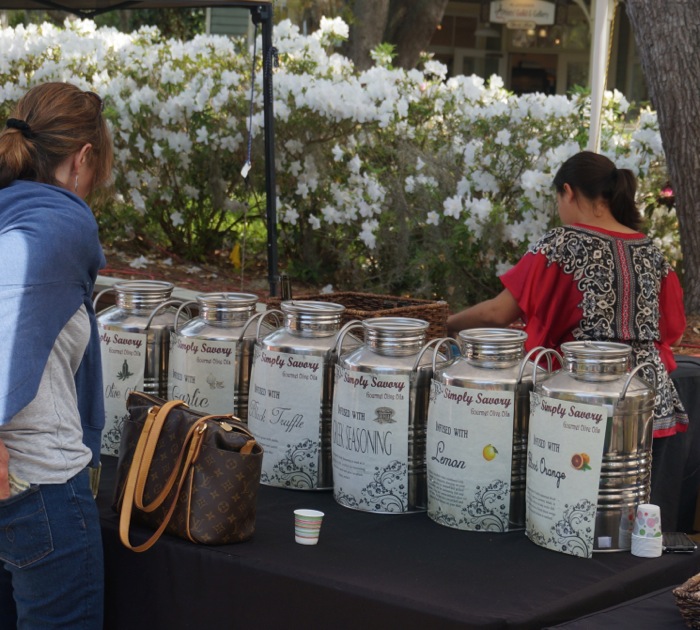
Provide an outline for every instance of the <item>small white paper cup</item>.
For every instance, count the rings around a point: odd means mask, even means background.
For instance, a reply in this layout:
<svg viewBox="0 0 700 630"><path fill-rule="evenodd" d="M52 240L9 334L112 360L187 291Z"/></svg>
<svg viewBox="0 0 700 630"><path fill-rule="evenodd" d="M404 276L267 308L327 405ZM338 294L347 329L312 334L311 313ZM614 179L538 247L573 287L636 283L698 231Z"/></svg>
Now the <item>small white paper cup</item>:
<svg viewBox="0 0 700 630"><path fill-rule="evenodd" d="M662 544L662 537L649 537L632 534L631 537L631 553L638 557L649 558L660 557L663 551Z"/></svg>
<svg viewBox="0 0 700 630"><path fill-rule="evenodd" d="M661 518L659 506L651 504L640 504L637 508L636 516L632 533L638 537L657 538L660 540L662 531L661 526Z"/></svg>
<svg viewBox="0 0 700 630"><path fill-rule="evenodd" d="M295 537L295 541L300 544L307 545L314 545L318 543L321 525L324 513L318 510L300 509L294 510Z"/></svg>

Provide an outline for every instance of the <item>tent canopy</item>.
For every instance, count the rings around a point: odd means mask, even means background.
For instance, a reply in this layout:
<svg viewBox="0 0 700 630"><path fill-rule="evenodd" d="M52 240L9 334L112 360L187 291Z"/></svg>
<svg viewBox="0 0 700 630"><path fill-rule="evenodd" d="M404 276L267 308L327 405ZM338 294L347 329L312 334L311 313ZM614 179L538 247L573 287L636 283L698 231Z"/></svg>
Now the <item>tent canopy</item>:
<svg viewBox="0 0 700 630"><path fill-rule="evenodd" d="M82 16L94 15L114 10L136 9L180 8L230 7L245 7L252 8L263 5L272 5L271 0L256 1L238 0L234 1L230 0L54 0L0 0L0 9L53 10L62 10Z"/></svg>
<svg viewBox="0 0 700 630"><path fill-rule="evenodd" d="M230 7L250 8L253 23L262 25L263 83L265 146L265 171L268 275L271 296L276 297L279 283L278 270L276 191L274 161L274 122L272 88L272 71L274 52L272 45L272 0L266 0L71 0L0 0L0 9L49 10L62 10L87 18L113 10L183 8Z"/></svg>

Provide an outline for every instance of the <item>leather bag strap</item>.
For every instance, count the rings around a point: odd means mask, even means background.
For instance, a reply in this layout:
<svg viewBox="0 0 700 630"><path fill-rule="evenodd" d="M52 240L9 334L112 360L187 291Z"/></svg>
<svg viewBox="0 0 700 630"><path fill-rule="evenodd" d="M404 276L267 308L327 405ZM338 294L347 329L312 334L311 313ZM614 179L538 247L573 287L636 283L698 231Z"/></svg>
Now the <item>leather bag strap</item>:
<svg viewBox="0 0 700 630"><path fill-rule="evenodd" d="M180 454L162 490L150 504L144 505L143 497L148 476L157 444L166 421L170 412L178 406L187 406L182 400L171 400L160 407L147 432L145 425L138 442L146 434L144 446L140 454L135 490L135 505L142 511L151 512L160 507L174 485L179 471L179 466L186 444L186 440L182 445ZM133 460L136 461L136 453ZM136 451L139 450L137 444Z"/></svg>
<svg viewBox="0 0 700 630"><path fill-rule="evenodd" d="M135 498L136 484L139 471L132 466L127 477L120 515L119 532L122 544L133 551L142 552L152 547L162 535L170 521L175 510L181 490L190 471L200 452L206 425L207 418L202 418L192 425L188 432L176 463L175 471L180 471L177 487L167 512L156 531L141 545L132 545L129 538L129 530ZM143 438L144 447L149 435L142 435L136 448L135 461L137 453L143 458L144 452L138 453Z"/></svg>

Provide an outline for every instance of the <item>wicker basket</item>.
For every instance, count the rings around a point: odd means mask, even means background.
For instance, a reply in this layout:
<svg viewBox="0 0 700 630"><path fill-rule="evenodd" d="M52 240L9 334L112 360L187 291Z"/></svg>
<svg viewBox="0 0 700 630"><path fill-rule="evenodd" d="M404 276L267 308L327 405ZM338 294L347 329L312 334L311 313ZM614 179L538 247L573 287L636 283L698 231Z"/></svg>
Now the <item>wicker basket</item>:
<svg viewBox="0 0 700 630"><path fill-rule="evenodd" d="M684 583L676 588L672 591L676 599L676 603L688 627L696 629L700 629L700 573L689 579Z"/></svg>
<svg viewBox="0 0 700 630"><path fill-rule="evenodd" d="M324 294L295 296L294 300L307 300L338 303L346 307L342 320L343 324L352 320L362 320L378 317L401 317L422 319L430 324L427 333L428 340L447 336L447 318L449 314L449 308L447 302L416 299L383 295L352 292L336 292ZM281 302L281 298L267 298L266 303L268 309L279 309Z"/></svg>

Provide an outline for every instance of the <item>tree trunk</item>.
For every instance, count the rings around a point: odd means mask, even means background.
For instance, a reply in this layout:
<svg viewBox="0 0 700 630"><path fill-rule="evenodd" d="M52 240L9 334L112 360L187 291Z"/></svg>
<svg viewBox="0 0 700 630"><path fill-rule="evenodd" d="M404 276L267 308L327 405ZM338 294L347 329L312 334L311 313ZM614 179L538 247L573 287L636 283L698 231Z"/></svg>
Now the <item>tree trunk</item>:
<svg viewBox="0 0 700 630"><path fill-rule="evenodd" d="M391 0L388 19L388 26L385 35L385 40L396 45L398 54L396 65L406 69L414 68L419 61L421 52L425 51L437 27L441 22L448 0Z"/></svg>
<svg viewBox="0 0 700 630"><path fill-rule="evenodd" d="M389 0L355 0L353 10L355 16L347 49L347 53L359 70L367 70L373 63L369 53L379 44L383 42L383 38L389 11Z"/></svg>
<svg viewBox="0 0 700 630"><path fill-rule="evenodd" d="M683 257L683 279L686 312L690 314L700 314L700 222L697 217L700 206L700 71L700 13L697 0L626 0L626 9L635 37L652 104L658 114L659 126L676 203Z"/></svg>

